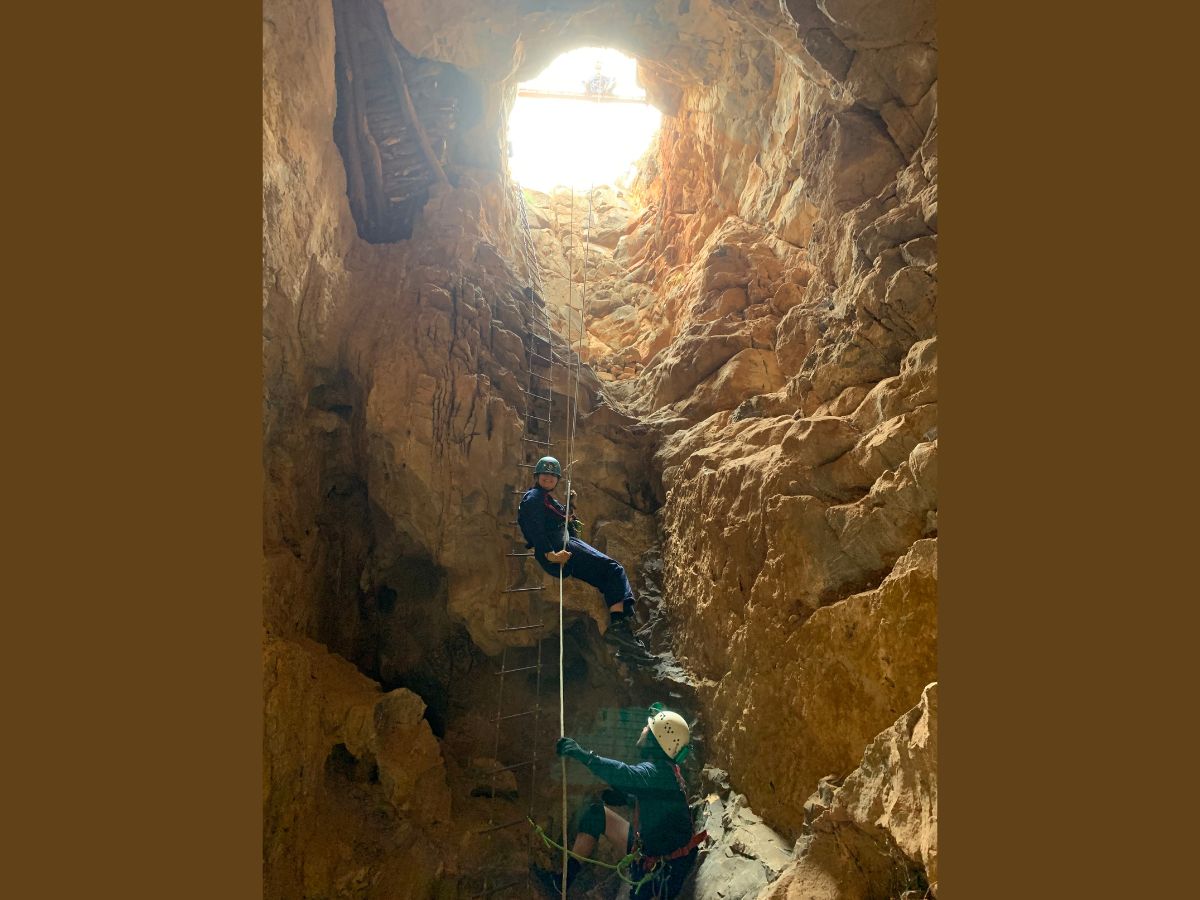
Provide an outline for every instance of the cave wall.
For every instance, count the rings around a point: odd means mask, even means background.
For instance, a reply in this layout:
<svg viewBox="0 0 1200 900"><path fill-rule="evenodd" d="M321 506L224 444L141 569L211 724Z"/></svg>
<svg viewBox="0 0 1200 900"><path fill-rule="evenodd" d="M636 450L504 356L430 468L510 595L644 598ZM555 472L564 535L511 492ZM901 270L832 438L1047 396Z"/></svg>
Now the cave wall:
<svg viewBox="0 0 1200 900"><path fill-rule="evenodd" d="M584 372L578 482L591 541L622 559L640 588L640 561L662 540L663 592L676 653L700 687L710 753L770 824L795 837L805 829L803 806L822 776L852 771L868 745L936 680L936 138L936 57L932 3L884 9L863 0L579 2L385 0L392 31L411 54L459 66L484 99L484 113L457 146L452 183L434 189L409 242L369 246L357 238L334 140L333 14L328 2L264 4L264 608L268 645L287 640L324 685L335 653L374 681L434 699L436 675L462 654L498 652L498 593L508 574L480 560L501 559L522 456L519 379L521 292L531 275L500 148L515 83L571 47L604 43L637 56L650 95L668 114L651 161L628 199L638 213L610 231L601 262L612 309L600 309L588 357L613 381ZM339 725L297 745L295 765L268 767L263 790L278 799L296 766L323 768L346 737ZM270 884L353 882L348 866L268 878ZM282 834L269 824L267 859L282 859L318 832ZM592 591L576 584L567 607L603 627L603 606ZM279 704L268 707L268 740L287 741L300 729ZM444 757L423 778L451 783L458 764ZM401 803L389 802L389 822L417 822ZM777 747L790 738L804 747L781 760ZM336 821L310 802L302 815ZM571 392L560 371L556 396Z"/></svg>
<svg viewBox="0 0 1200 900"><path fill-rule="evenodd" d="M347 662L310 641L268 638L264 645L264 786L263 831L264 897L374 896L425 897L445 864L428 862L447 841L452 802L445 778L441 751L424 719L422 699L404 688L386 692Z"/></svg>
<svg viewBox="0 0 1200 900"><path fill-rule="evenodd" d="M876 898L937 896L938 880L937 827L937 682L923 688L919 702L871 741L857 767L843 778L825 778L804 808L808 825L796 846L793 860L781 870L780 877L757 894L759 900L872 900Z"/></svg>
<svg viewBox="0 0 1200 900"><path fill-rule="evenodd" d="M318 594L326 566L316 529L317 503L311 486L320 480L321 455L311 449L328 417L308 414L308 394L337 371L336 334L345 309L346 260L355 230L344 195L345 178L339 156L324 126L332 121L336 102L333 78L333 17L330 3L309 2L264 4L263 91L263 340L264 397L263 448L265 479L264 514L264 612L267 626L283 634L305 634L320 612L309 599Z"/></svg>
<svg viewBox="0 0 1200 900"><path fill-rule="evenodd" d="M674 118L665 119L655 158L631 193L645 208L613 255L629 277L650 288L617 326L633 337L643 371L611 389L664 435L655 459L662 472L665 600L671 615L676 652L702 684L714 757L768 822L795 836L803 831L803 805L822 776L852 770L871 738L917 702L925 685L936 679L937 391L936 316L937 230L936 55L932 3L882 9L863 3L789 3L781 23L763 6L733 5L733 19L765 39L748 41L704 82L681 87ZM876 591L892 600L893 612L875 604ZM796 751L779 759L781 741Z"/></svg>
<svg viewBox="0 0 1200 900"><path fill-rule="evenodd" d="M346 174L332 135L336 106L333 16L328 2L264 6L264 594L265 656L264 867L268 896L424 896L439 879L455 884L480 851L462 836L476 832L488 818L468 796L476 786L486 721L448 723L453 683L459 707L493 703L494 682L485 655L500 651L501 590L513 577L504 564L517 496L529 480L516 466L530 453L520 440L526 402L519 392L527 274L516 201L500 169L472 165L498 157L498 136L490 135L487 154L470 133L462 135L449 184L434 188L409 241L375 246L359 239L346 197ZM578 481L592 543L635 558L655 539L646 432L596 399L594 377L581 387L580 451L593 461L587 478ZM379 702L370 689L410 700L418 715L405 723L407 740L428 750L410 773L440 797L454 796L454 829L445 830L449 807L425 815L401 792L371 780L378 739L361 731ZM575 584L566 599L573 616L605 625L605 605L594 591ZM572 389L561 366L552 387L560 410ZM378 770L395 782L405 767L404 755ZM357 673L359 700L346 702L348 673ZM409 841L400 862L390 861L399 840ZM361 818L372 827L346 830L346 821Z"/></svg>

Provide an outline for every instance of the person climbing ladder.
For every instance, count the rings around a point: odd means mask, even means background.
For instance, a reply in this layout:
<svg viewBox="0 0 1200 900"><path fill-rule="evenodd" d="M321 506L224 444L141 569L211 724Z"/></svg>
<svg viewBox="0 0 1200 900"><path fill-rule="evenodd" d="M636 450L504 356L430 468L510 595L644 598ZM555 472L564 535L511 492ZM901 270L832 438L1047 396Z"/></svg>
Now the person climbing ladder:
<svg viewBox="0 0 1200 900"><path fill-rule="evenodd" d="M518 521L528 548L533 548L536 561L550 575L576 578L599 589L609 607L610 623L604 637L606 641L614 646L620 658L630 663L647 664L656 661L645 646L633 633L630 625L635 598L624 568L617 562L571 534L577 521L573 514L568 522L567 511L552 495L561 477L561 468L557 459L547 456L537 461L534 471L535 483L524 495L519 506Z"/></svg>
<svg viewBox="0 0 1200 900"><path fill-rule="evenodd" d="M649 709L650 714L636 744L642 760L633 765L599 756L568 737L558 738L556 754L578 760L613 789L605 794L630 795L634 808L632 824L599 800L590 804L581 812L566 875L568 889L580 870L579 857L591 857L602 834L622 852L634 855L629 874L636 886L630 893L631 900L670 900L677 897L698 856L698 848L707 840L707 832L694 833L685 784L679 765L690 751L690 729L683 717L657 703ZM561 874L534 867L532 873L538 884L555 897L561 896Z"/></svg>

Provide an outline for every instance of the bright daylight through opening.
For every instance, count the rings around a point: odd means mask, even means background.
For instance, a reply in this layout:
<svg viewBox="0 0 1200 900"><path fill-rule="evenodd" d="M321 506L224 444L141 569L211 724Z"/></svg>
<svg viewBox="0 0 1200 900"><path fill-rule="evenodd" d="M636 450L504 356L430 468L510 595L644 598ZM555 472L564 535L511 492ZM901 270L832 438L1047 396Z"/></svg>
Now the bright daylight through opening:
<svg viewBox="0 0 1200 900"><path fill-rule="evenodd" d="M627 186L636 174L636 165L659 128L661 113L645 101L646 93L636 80L636 61L610 48L582 48L563 54L534 79L521 83L509 120L510 173L523 187L548 192L558 185L586 190L591 185Z"/></svg>

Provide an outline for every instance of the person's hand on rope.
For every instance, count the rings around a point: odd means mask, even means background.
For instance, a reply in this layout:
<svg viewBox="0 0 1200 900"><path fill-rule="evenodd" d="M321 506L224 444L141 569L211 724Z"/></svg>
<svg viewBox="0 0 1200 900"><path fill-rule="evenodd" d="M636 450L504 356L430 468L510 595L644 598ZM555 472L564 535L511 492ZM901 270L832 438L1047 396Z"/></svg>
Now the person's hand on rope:
<svg viewBox="0 0 1200 900"><path fill-rule="evenodd" d="M546 557L548 561L555 564L564 565L571 557L571 552L564 550L560 550L547 553Z"/></svg>
<svg viewBox="0 0 1200 900"><path fill-rule="evenodd" d="M586 761L592 754L588 751L584 750L576 741L568 737L561 737L557 741L555 749L556 753L559 757L567 757L576 759L582 761Z"/></svg>

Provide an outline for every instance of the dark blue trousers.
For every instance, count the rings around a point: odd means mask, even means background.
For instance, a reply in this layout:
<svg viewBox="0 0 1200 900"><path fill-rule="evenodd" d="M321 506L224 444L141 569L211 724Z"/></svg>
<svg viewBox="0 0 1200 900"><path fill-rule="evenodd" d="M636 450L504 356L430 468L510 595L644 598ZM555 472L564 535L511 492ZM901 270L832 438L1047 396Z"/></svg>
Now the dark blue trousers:
<svg viewBox="0 0 1200 900"><path fill-rule="evenodd" d="M600 590L609 608L623 602L625 612L632 612L635 598L623 566L588 544L575 538L570 538L566 548L572 555L565 567L564 576L578 579ZM555 577L559 576L559 566L548 561L539 553L537 560L545 572Z"/></svg>

